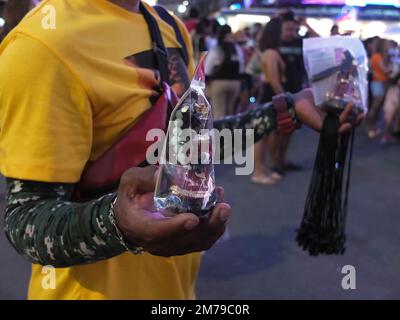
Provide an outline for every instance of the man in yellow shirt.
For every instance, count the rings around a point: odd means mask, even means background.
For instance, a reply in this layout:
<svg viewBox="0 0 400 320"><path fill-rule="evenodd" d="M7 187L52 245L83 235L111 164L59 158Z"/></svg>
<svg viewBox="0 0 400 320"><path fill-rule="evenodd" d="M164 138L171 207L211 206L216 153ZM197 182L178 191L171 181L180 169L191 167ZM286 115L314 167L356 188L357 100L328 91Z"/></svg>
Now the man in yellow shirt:
<svg viewBox="0 0 400 320"><path fill-rule="evenodd" d="M9 191L22 189L26 199L31 198L25 205L24 212L35 206L36 197L48 198L56 192L53 203L44 204L61 210L65 200L70 200L74 184L79 180L86 162L97 158L125 132L151 105L152 98L156 95L157 75L151 68L151 42L148 27L138 9L139 1L74 0L51 0L43 2L26 16L16 29L10 33L1 46L0 73L1 108L0 165L2 174L8 178ZM115 197L111 195L90 204L74 204L75 209L67 206L53 216L30 215L26 225L30 227L32 237L28 239L14 230L8 234L12 243L33 261L58 267L75 266L70 268L61 268L56 270L57 290L45 290L41 285L42 277L40 265L33 265L29 294L29 298L91 299L96 298L193 299L195 279L198 272L200 253L165 258L149 254L134 255L125 251L108 216L109 208ZM193 73L193 61L186 67L179 52L180 46L171 27L157 16L154 10L146 5L147 10L155 17L168 50L172 68L181 72L180 76L171 77L171 84L180 94L189 84L189 73ZM164 234L160 239L167 243L171 233L184 234L186 229L194 228L199 221L192 215L182 215L175 219L155 221L142 231ZM197 243L182 252L154 249L155 253L168 256L207 249L223 230L224 223L219 220L220 213L217 209L214 224L207 230L214 233L205 244L198 235ZM79 232L61 221L63 213L80 217L75 226L86 230L105 229L103 236L80 238ZM43 28L42 21L45 16L41 10L47 6L52 6L56 15L56 26L55 30ZM52 227L58 228L63 237L52 239L44 237ZM17 216L11 205L7 221L9 227ZM189 48L190 41L183 25L177 21ZM89 244L94 242L100 245L95 253ZM98 223L103 225L86 226L82 216L87 218L87 223ZM42 195L26 195L40 188ZM175 245L183 249L181 241L178 234ZM136 226L151 223L147 221L135 221ZM38 242L43 243L43 253L38 248ZM72 249L67 252L62 248L62 244ZM79 265L91 261L99 261L89 265ZM13 203L9 192L8 204ZM23 250L20 241L25 241ZM43 257L48 252L50 257Z"/></svg>
<svg viewBox="0 0 400 320"><path fill-rule="evenodd" d="M137 0L45 0L27 15L23 20L5 39L0 47L0 171L7 179L7 202L5 228L8 239L18 252L25 256L33 263L29 294L29 299L195 299L194 287L200 261L200 252L211 247L224 231L230 212L229 204L219 203L207 218L201 219L189 213L170 218L154 212L152 194L155 169L151 167L130 169L122 176L118 191L84 203L74 202L73 193L87 162L96 160L107 150L150 109L159 92L160 83L159 70L155 70L154 65L151 36L142 11L149 12L157 23L168 54L169 83L179 95L189 86L189 79L193 72L192 51L189 38L182 23L175 20L186 43L189 59L185 61L176 31L151 8ZM240 121L233 118L220 120L215 127L231 127L257 123L257 140L276 128L276 112L267 104L240 116ZM320 129L322 122L321 114L316 112L309 95L304 93L295 97L297 115L315 129ZM43 275L41 265L52 265L56 268L56 289L51 291L42 286ZM43 13L46 6L56 13L55 29L43 28ZM136 255L128 251L143 247L146 253Z"/></svg>

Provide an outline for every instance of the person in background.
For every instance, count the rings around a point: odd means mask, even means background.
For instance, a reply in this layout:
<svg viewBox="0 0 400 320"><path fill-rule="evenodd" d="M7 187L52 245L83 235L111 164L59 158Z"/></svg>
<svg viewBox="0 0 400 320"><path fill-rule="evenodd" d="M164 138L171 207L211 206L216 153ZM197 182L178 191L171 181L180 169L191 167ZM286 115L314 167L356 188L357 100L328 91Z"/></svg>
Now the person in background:
<svg viewBox="0 0 400 320"><path fill-rule="evenodd" d="M263 26L262 24L257 22L258 23L254 23L251 29L252 37L255 41L258 41L259 37L260 37L263 30Z"/></svg>
<svg viewBox="0 0 400 320"><path fill-rule="evenodd" d="M384 39L379 38L375 40L375 45L374 52L371 58L370 63L371 70L372 74L372 80L371 87L372 99L367 118L367 133L369 138L372 139L378 136L380 132L376 126L381 108L385 97L387 84L389 80L390 68L388 61L388 42Z"/></svg>
<svg viewBox="0 0 400 320"><path fill-rule="evenodd" d="M259 46L258 44L262 34L262 28L259 28L260 23L255 23L249 31L250 33L250 37L249 46L253 49L253 53L246 65L245 69L245 73L251 77L252 82L252 86L250 91L250 95L253 99L255 103L256 101L255 97L258 97L260 93L262 85L262 81L261 77L262 73L261 64L261 59L259 50Z"/></svg>
<svg viewBox="0 0 400 320"><path fill-rule="evenodd" d="M207 52L209 49L207 40L212 31L212 26L211 21L207 18L202 18L197 24L195 29L195 33L192 35L194 51L195 59L195 61L199 61L200 56L203 52Z"/></svg>
<svg viewBox="0 0 400 320"><path fill-rule="evenodd" d="M299 36L299 26L302 25L306 27L310 36L320 36L307 24L306 19L301 19L297 21L292 11L288 11L281 14L282 26L281 41L279 51L282 58L285 64L285 75L286 81L284 85L285 92L298 92L303 88L306 76L306 73L303 60L303 38ZM303 168L292 161L287 161L286 156L290 141L290 135L285 135L277 138L277 160L273 169L276 172L282 175L287 171L295 171L300 170Z"/></svg>
<svg viewBox="0 0 400 320"><path fill-rule="evenodd" d="M374 52L375 48L376 41L380 38L378 37L371 37L365 40L364 41L364 46L366 50L367 56L370 59L372 56Z"/></svg>
<svg viewBox="0 0 400 320"><path fill-rule="evenodd" d="M398 140L392 134L393 129L394 121L400 109L400 73L392 82L392 84L387 91L383 107L384 111L384 117L385 123L384 130L384 134L381 140L382 145L383 144L395 142Z"/></svg>
<svg viewBox="0 0 400 320"><path fill-rule="evenodd" d="M337 24L334 24L331 29L331 36L341 35L346 36L351 36L353 32L351 31L340 32L339 27Z"/></svg>
<svg viewBox="0 0 400 320"><path fill-rule="evenodd" d="M389 56L393 58L397 58L400 55L399 46L397 42L393 40L389 40L388 47Z"/></svg>
<svg viewBox="0 0 400 320"><path fill-rule="evenodd" d="M274 96L285 92L284 85L286 81L285 70L286 67L283 59L279 52L279 48L281 43L282 21L280 18L272 18L265 26L259 42L259 47L261 63L261 67L263 72L263 82L260 96L257 103L262 104L271 101ZM283 177L277 172L270 173L265 165L264 160L267 146L273 165L276 165L278 160L276 157L277 151L277 135L273 133L255 145L254 152L255 159L254 170L251 180L255 183L270 186L274 184Z"/></svg>
<svg viewBox="0 0 400 320"><path fill-rule="evenodd" d="M340 35L339 29L338 25L334 24L336 25L333 25L330 31L331 36Z"/></svg>
<svg viewBox="0 0 400 320"><path fill-rule="evenodd" d="M388 40L388 54L390 67L390 73L389 75L390 79L395 79L400 72L400 51L397 42L392 40Z"/></svg>
<svg viewBox="0 0 400 320"><path fill-rule="evenodd" d="M239 101L239 109L236 111L240 112L245 111L249 107L250 101L249 101L253 85L252 76L245 72L243 74L242 83ZM235 41L240 48L243 52L244 65L247 66L254 52L254 48L249 44L249 40L248 35L244 30L240 30L235 33Z"/></svg>
<svg viewBox="0 0 400 320"><path fill-rule="evenodd" d="M191 7L193 8L190 8L188 17L184 22L185 26L189 33L191 33L194 31L199 20L199 12L197 8L195 7Z"/></svg>
<svg viewBox="0 0 400 320"><path fill-rule="evenodd" d="M219 23L217 19L213 18L214 19L210 19L211 25L211 33L207 36L206 41L207 49L210 50L218 45L218 39L221 25Z"/></svg>
<svg viewBox="0 0 400 320"><path fill-rule="evenodd" d="M391 39L390 44L389 54L391 58L391 76L390 74L391 79L397 79L397 78L400 73L400 49L399 45L396 41L392 40ZM393 133L395 136L400 138L400 107L396 115L397 120L394 126L394 129Z"/></svg>
<svg viewBox="0 0 400 320"><path fill-rule="evenodd" d="M296 92L302 89L306 74L303 61L303 38L299 36L298 32L299 28L299 23L291 11L280 16L282 23L281 41L280 44L279 51L286 65L285 73L286 77L285 90L292 92Z"/></svg>
<svg viewBox="0 0 400 320"><path fill-rule="evenodd" d="M252 34L250 26L246 26L244 29L243 27L243 31L248 39L250 40L252 36Z"/></svg>
<svg viewBox="0 0 400 320"><path fill-rule="evenodd" d="M254 51L254 48L249 45L249 39L247 33L243 30L238 30L234 35L235 43L241 47L243 51L243 55L245 64L247 64Z"/></svg>
<svg viewBox="0 0 400 320"><path fill-rule="evenodd" d="M372 97L371 85L372 81L372 73L370 65L371 58L374 51L376 37L372 37L363 41L364 46L367 54L369 66L368 67L367 77L368 85L368 106L370 106L371 105Z"/></svg>
<svg viewBox="0 0 400 320"><path fill-rule="evenodd" d="M236 103L240 93L242 76L244 71L244 59L242 49L235 43L235 39L230 26L225 25L221 27L217 46L210 51L206 58L205 70L207 77L207 82L210 87L209 94L214 107L214 118L218 119L224 116L234 114Z"/></svg>

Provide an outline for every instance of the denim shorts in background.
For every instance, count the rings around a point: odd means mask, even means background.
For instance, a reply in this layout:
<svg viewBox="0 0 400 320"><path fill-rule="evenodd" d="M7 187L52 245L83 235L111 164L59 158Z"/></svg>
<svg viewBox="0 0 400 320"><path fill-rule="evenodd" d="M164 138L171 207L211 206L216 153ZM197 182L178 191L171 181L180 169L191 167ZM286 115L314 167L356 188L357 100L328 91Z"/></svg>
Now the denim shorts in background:
<svg viewBox="0 0 400 320"><path fill-rule="evenodd" d="M371 92L373 97L381 97L385 96L386 88L385 82L377 81L372 81L371 84Z"/></svg>

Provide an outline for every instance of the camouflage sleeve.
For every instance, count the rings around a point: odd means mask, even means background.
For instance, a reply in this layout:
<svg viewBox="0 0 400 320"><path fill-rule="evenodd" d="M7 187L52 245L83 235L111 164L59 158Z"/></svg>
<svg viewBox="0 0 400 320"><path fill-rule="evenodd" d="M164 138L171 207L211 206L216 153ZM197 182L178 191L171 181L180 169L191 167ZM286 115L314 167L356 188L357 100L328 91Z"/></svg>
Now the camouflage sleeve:
<svg viewBox="0 0 400 320"><path fill-rule="evenodd" d="M227 129L232 131L238 129L243 129L241 135L242 141L241 145L243 149L247 147L246 140L246 134L245 129L250 129L254 130L254 141L255 143L259 141L265 136L276 130L277 127L276 112L271 102L253 108L243 113L222 118L214 121L214 128L218 130ZM288 102L288 110L295 122L298 122L295 111L294 106L293 98L291 94L286 94L286 98ZM224 139L221 139L220 146L220 154L222 159L224 156L231 156L227 154L225 155L226 145L224 145ZM234 151L238 151L233 148L230 149Z"/></svg>
<svg viewBox="0 0 400 320"><path fill-rule="evenodd" d="M126 246L119 235L117 228L110 213L110 207L116 196L115 194L109 194L97 200L84 203L77 203L71 202L74 184L46 183L11 179L7 178L7 187L5 225L5 230L7 237L16 250L27 258L33 263L58 267L65 267L95 262L113 257L126 251Z"/></svg>
<svg viewBox="0 0 400 320"><path fill-rule="evenodd" d="M242 151L248 146L246 139L246 129L253 130L254 136L254 142L257 142L276 129L276 114L271 102L267 104L258 106L240 114L225 117L214 121L214 128L220 131L226 129L233 131L239 129L243 129L240 131L241 141L241 150L237 150L232 146L227 145L226 139L219 139L219 149L215 151L220 160L231 157L234 153Z"/></svg>
<svg viewBox="0 0 400 320"><path fill-rule="evenodd" d="M253 129L255 137L255 142L260 141L263 137L276 129L276 114L271 102L267 104L258 106L240 114L225 117L214 121L214 128L220 130L224 129L228 129L232 131L236 129ZM244 134L242 138L245 138Z"/></svg>

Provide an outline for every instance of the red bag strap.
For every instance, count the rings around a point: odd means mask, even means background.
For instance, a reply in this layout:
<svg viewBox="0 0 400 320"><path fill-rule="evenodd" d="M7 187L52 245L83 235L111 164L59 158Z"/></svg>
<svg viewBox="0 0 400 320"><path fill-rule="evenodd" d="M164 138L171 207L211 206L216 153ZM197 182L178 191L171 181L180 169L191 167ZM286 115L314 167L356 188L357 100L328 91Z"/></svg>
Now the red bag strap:
<svg viewBox="0 0 400 320"><path fill-rule="evenodd" d="M132 127L121 137L104 153L97 160L88 162L75 189L75 199L78 201L85 201L105 194L113 191L118 187L120 178L125 171L133 167L148 165L146 158L146 151L155 141L146 141L146 137L149 130L154 129L160 129L165 132L168 124L170 111L176 104L178 99L176 95L165 82L164 87L163 94L159 97L154 105L138 120L136 124Z"/></svg>

